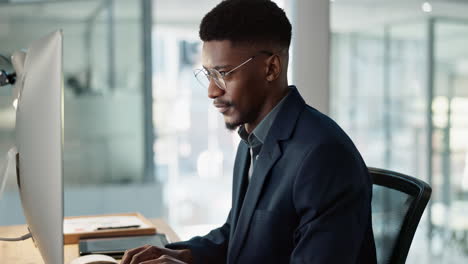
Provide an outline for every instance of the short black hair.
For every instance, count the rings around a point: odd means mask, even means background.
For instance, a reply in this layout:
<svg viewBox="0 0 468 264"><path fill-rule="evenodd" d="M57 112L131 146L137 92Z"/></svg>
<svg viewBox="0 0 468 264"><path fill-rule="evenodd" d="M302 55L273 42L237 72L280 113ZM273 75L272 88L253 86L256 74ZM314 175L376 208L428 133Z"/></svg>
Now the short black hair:
<svg viewBox="0 0 468 264"><path fill-rule="evenodd" d="M291 40L291 33L292 27L284 11L273 2L269 0L225 0L220 3L204 16L200 25L199 35L202 41L217 41L228 40L235 44L244 43L254 44L261 43L277 45L282 48L289 48Z"/></svg>

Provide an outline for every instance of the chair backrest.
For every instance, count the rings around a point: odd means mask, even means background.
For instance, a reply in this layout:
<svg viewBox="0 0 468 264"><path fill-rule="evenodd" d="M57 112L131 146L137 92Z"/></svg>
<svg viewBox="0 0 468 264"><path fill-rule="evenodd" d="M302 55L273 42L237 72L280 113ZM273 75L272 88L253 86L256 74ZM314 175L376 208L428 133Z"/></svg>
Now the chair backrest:
<svg viewBox="0 0 468 264"><path fill-rule="evenodd" d="M432 190L430 186L421 180L396 172L375 168L368 168L373 181L372 218L374 234L376 245L378 264L401 264L405 263L414 235L422 215L431 195Z"/></svg>

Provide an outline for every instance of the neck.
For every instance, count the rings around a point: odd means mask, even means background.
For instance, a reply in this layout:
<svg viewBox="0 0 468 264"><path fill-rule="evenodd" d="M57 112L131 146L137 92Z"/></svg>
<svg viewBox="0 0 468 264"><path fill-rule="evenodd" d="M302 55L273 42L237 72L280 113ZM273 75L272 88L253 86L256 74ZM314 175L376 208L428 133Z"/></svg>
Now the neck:
<svg viewBox="0 0 468 264"><path fill-rule="evenodd" d="M249 122L244 124L244 127L249 134L253 132L253 131L258 125L284 97L288 94L289 90L288 86L286 84L286 87L281 89L280 91L276 93L271 96L266 100L265 101L255 121Z"/></svg>

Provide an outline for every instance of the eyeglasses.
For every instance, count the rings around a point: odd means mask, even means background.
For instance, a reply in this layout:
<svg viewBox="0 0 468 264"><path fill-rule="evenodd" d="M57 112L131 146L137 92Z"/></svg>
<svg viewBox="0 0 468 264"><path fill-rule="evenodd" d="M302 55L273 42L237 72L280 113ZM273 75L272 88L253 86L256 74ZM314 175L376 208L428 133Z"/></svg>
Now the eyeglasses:
<svg viewBox="0 0 468 264"><path fill-rule="evenodd" d="M219 71L215 69L210 69L206 68L198 69L194 70L194 74L196 78L199 82L204 88L208 88L212 79L218 87L223 90L226 90L226 84L225 77L230 75L235 71L254 59L259 55L255 55L248 58L248 59L232 69L228 71ZM265 54L270 56L274 55L274 53L267 51L260 51L257 53Z"/></svg>

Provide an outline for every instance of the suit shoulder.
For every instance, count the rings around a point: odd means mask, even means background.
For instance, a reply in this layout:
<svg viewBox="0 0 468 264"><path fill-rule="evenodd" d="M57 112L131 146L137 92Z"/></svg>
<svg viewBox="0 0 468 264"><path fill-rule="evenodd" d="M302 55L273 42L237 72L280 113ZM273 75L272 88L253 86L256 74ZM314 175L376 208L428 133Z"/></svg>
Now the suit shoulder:
<svg viewBox="0 0 468 264"><path fill-rule="evenodd" d="M299 116L293 135L292 139L308 146L323 145L342 145L354 148L354 145L349 137L337 123L333 119L310 106L306 105L306 106Z"/></svg>

